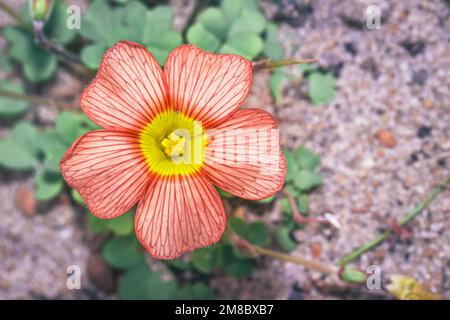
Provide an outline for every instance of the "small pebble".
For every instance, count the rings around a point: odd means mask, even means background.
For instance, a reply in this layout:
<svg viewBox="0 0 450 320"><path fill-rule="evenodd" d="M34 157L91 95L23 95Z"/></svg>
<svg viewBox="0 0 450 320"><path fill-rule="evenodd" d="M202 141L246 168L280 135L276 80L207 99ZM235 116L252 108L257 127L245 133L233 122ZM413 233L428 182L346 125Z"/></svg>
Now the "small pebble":
<svg viewBox="0 0 450 320"><path fill-rule="evenodd" d="M395 135L390 131L386 129L381 129L377 131L376 136L376 137L382 145L388 148L394 148L396 145L397 144Z"/></svg>
<svg viewBox="0 0 450 320"><path fill-rule="evenodd" d="M15 203L17 208L25 215L30 217L35 215L36 207L36 200L35 200L33 192L25 185L21 185L16 189L15 196Z"/></svg>

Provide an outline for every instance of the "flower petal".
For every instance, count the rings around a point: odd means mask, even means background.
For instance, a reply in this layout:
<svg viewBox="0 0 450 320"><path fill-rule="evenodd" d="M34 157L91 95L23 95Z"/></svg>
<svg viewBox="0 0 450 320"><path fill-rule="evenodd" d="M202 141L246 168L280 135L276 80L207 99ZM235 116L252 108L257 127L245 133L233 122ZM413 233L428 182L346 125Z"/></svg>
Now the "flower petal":
<svg viewBox="0 0 450 320"><path fill-rule="evenodd" d="M250 61L237 55L208 53L192 45L182 45L172 51L165 64L164 73L169 92L171 104L174 108L195 119L201 121L204 127L212 127L223 122L241 106L249 91L252 80L252 65Z"/></svg>
<svg viewBox="0 0 450 320"><path fill-rule="evenodd" d="M139 240L152 256L161 259L172 259L187 251L206 246L218 241L223 233L226 225L225 211L220 198L213 185L200 175L184 175L180 176L159 177L151 182L143 199L139 202L135 220L135 230Z"/></svg>
<svg viewBox="0 0 450 320"><path fill-rule="evenodd" d="M139 130L149 122L157 113L166 109L168 105L168 100L162 70L153 56L146 48L133 42L121 41L109 49L104 55L96 77L85 89L80 99L81 108L95 123L106 129L124 129Z"/></svg>
<svg viewBox="0 0 450 320"><path fill-rule="evenodd" d="M205 164L202 172L218 187L242 198L254 200L266 198L272 195L281 189L285 181L286 169L286 162L279 143L279 134L276 121L273 116L263 110L245 109L237 112L224 123L213 130L207 131L211 139L205 151Z"/></svg>
<svg viewBox="0 0 450 320"><path fill-rule="evenodd" d="M131 133L100 130L90 132L79 138L66 153L60 162L60 166L63 176L67 183L79 192L92 213L96 216L102 218L113 218L119 216L127 211L135 204L142 195L151 177L147 170L147 166L140 150L137 135Z"/></svg>

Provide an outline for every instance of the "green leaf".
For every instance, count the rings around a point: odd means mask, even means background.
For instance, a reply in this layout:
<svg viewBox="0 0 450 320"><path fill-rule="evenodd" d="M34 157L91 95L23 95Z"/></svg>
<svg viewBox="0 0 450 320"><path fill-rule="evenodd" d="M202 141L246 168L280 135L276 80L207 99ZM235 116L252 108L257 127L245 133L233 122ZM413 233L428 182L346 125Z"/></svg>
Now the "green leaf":
<svg viewBox="0 0 450 320"><path fill-rule="evenodd" d="M231 21L235 19L240 16L245 9L252 10L257 10L257 8L256 1L252 0L248 0L244 1L240 0L222 0L221 5L221 9L225 16L229 21Z"/></svg>
<svg viewBox="0 0 450 320"><path fill-rule="evenodd" d="M206 29L210 31L215 36L223 41L226 38L228 26L228 23L224 14L219 8L210 7L201 12L198 19L199 23Z"/></svg>
<svg viewBox="0 0 450 320"><path fill-rule="evenodd" d="M38 82L48 80L53 75L57 68L57 59L55 55L39 47L35 43L32 35L23 30L12 27L6 27L3 34L10 44L9 54L11 58L20 62L24 73L27 79L32 82Z"/></svg>
<svg viewBox="0 0 450 320"><path fill-rule="evenodd" d="M12 133L15 139L22 145L29 150L31 154L35 157L37 157L37 153L38 149L37 147L38 139L38 131L36 127L28 121L21 121L16 124L12 130Z"/></svg>
<svg viewBox="0 0 450 320"><path fill-rule="evenodd" d="M73 39L76 34L75 30L71 29L67 27L67 7L63 1L54 1L52 12L48 20L45 25L44 32L50 41L57 42L64 44L68 43Z"/></svg>
<svg viewBox="0 0 450 320"><path fill-rule="evenodd" d="M298 209L300 213L307 213L308 211L308 203L309 205L308 195L306 194L301 194L301 195L297 197Z"/></svg>
<svg viewBox="0 0 450 320"><path fill-rule="evenodd" d="M0 143L6 149L0 150L1 153L0 158L3 158L3 165L8 168L15 170L22 170L31 169L37 162L38 151L37 146L37 139L38 131L29 121L21 121L14 126L11 137L4 140L6 142ZM0 159L0 165L2 162Z"/></svg>
<svg viewBox="0 0 450 320"><path fill-rule="evenodd" d="M171 51L182 43L182 38L180 34L172 30L166 30L160 32L160 37L157 39L147 41L147 47L151 52L160 65L163 66L169 55Z"/></svg>
<svg viewBox="0 0 450 320"><path fill-rule="evenodd" d="M269 84L272 96L277 103L281 101L282 99L282 91L283 89L286 85L288 81L288 78L286 74L283 70L279 69L278 69L273 72L272 73L269 80Z"/></svg>
<svg viewBox="0 0 450 320"><path fill-rule="evenodd" d="M108 228L114 232L117 236L123 236L128 235L132 233L134 229L134 221L132 212L128 212L116 218L112 219L108 219Z"/></svg>
<svg viewBox="0 0 450 320"><path fill-rule="evenodd" d="M188 29L187 35L187 39L190 44L193 44L207 51L214 52L216 51L220 44L219 39L212 33L207 30L201 23L197 23Z"/></svg>
<svg viewBox="0 0 450 320"><path fill-rule="evenodd" d="M15 170L19 171L32 169L36 165L37 161L33 155L28 148L11 136L7 138L0 141L0 165L6 168L11 170Z"/></svg>
<svg viewBox="0 0 450 320"><path fill-rule="evenodd" d="M83 199L79 193L79 192L72 188L70 192L72 198L77 204L81 205L85 205L84 199ZM93 216L92 214L91 216Z"/></svg>
<svg viewBox="0 0 450 320"><path fill-rule="evenodd" d="M276 195L271 195L273 196L270 196L266 198L259 200L257 201L264 204L265 204L273 202L276 198Z"/></svg>
<svg viewBox="0 0 450 320"><path fill-rule="evenodd" d="M58 116L55 123L55 130L60 137L63 141L70 144L75 141L78 137L78 129L81 124L81 119L79 114L74 112L68 111L62 111Z"/></svg>
<svg viewBox="0 0 450 320"><path fill-rule="evenodd" d="M124 237L116 237L107 242L103 249L102 253L105 260L113 267L119 269L128 269L139 263L143 261L144 256L136 239L134 236L128 236Z"/></svg>
<svg viewBox="0 0 450 320"><path fill-rule="evenodd" d="M198 249L193 251L191 261L193 266L198 270L203 273L207 274L211 273L212 270L217 267L220 263L221 246L218 244L211 245L213 246Z"/></svg>
<svg viewBox="0 0 450 320"><path fill-rule="evenodd" d="M280 202L280 205L283 212L290 215L292 214L292 212L290 204L287 198L282 198Z"/></svg>
<svg viewBox="0 0 450 320"><path fill-rule="evenodd" d="M293 153L286 149L284 151L286 161L287 169L286 177L286 181L289 182L293 181L299 169L298 165Z"/></svg>
<svg viewBox="0 0 450 320"><path fill-rule="evenodd" d="M106 49L121 40L127 40L141 43L150 50L160 64L163 65L170 51L182 43L182 39L180 34L172 29L173 14L172 9L168 6L157 6L152 10L148 10L146 6L137 1L131 1L124 6L111 8L105 0L96 0L90 7L84 21L83 27L80 31L85 38L89 39L93 42L82 50L81 57L84 64L93 69L97 68L100 61Z"/></svg>
<svg viewBox="0 0 450 320"><path fill-rule="evenodd" d="M155 39L160 37L158 33L168 30L172 29L173 18L173 14L172 9L168 6L159 6L151 10L147 11L145 21L146 22L145 26L145 30L143 30L143 42L146 43L150 42Z"/></svg>
<svg viewBox="0 0 450 320"><path fill-rule="evenodd" d="M254 269L254 265L252 260L247 258L248 259L243 259L238 257L234 254L232 246L225 246L223 249L223 268L225 272L234 277L238 277L239 278L244 277L248 277L252 273Z"/></svg>
<svg viewBox="0 0 450 320"><path fill-rule="evenodd" d="M61 176L53 173L47 172L42 170L38 170L35 174L34 180L36 187L36 191L35 196L36 200L41 201L47 201L52 199L59 195L62 190L63 186L63 182Z"/></svg>
<svg viewBox="0 0 450 320"><path fill-rule="evenodd" d="M344 281L354 283L365 283L367 279L367 275L363 272L346 266L340 276Z"/></svg>
<svg viewBox="0 0 450 320"><path fill-rule="evenodd" d="M216 188L220 196L225 199L229 199L234 197L234 195L230 193L219 188Z"/></svg>
<svg viewBox="0 0 450 320"><path fill-rule="evenodd" d="M0 117L8 120L13 119L24 114L29 108L30 104L26 102L11 98L0 97ZM6 80L0 80L0 89L12 92L22 94L26 91L20 86L16 84L10 82Z"/></svg>
<svg viewBox="0 0 450 320"><path fill-rule="evenodd" d="M228 53L240 55L247 59L251 60L260 54L263 48L263 42L261 38L257 35L253 34L240 34L230 39L228 39L226 44L221 48L221 53Z"/></svg>
<svg viewBox="0 0 450 320"><path fill-rule="evenodd" d="M300 146L295 152L295 159L297 164L299 168L307 170L314 170L320 163L320 157L309 149L304 146Z"/></svg>
<svg viewBox="0 0 450 320"><path fill-rule="evenodd" d="M269 232L266 224L258 221L259 222L254 222L249 225L246 235L246 238L249 242L262 247L266 247L266 246L270 245L271 241L269 234Z"/></svg>
<svg viewBox="0 0 450 320"><path fill-rule="evenodd" d="M120 236L130 235L133 231L134 225L133 219L133 215L130 211L116 218L112 219L102 219L98 218L91 214L88 217L88 224L90 229L93 233L98 234L108 230L111 230L115 235Z"/></svg>
<svg viewBox="0 0 450 320"><path fill-rule="evenodd" d="M209 288L205 285L202 283L193 283L195 284L190 284L185 286L177 291L175 297L176 299L185 300L209 300L214 298L214 294L213 290Z"/></svg>
<svg viewBox="0 0 450 320"><path fill-rule="evenodd" d="M279 60L283 59L284 55L284 49L281 43L278 38L278 28L275 23L271 23L267 25L266 30L266 34L264 48L263 53L269 58L273 60Z"/></svg>
<svg viewBox="0 0 450 320"><path fill-rule="evenodd" d="M38 150L42 153L44 157L43 162L45 169L56 173L60 172L59 163L60 160L67 150L67 147L56 132L52 131L45 131L38 134L37 146Z"/></svg>
<svg viewBox="0 0 450 320"><path fill-rule="evenodd" d="M190 264L186 261L180 258L175 258L177 259L167 260L166 263L167 265L175 268L181 270L187 270L190 268Z"/></svg>
<svg viewBox="0 0 450 320"><path fill-rule="evenodd" d="M282 226L277 229L275 233L275 237L278 243L283 250L287 252L292 252L297 246L296 242L291 238L289 228Z"/></svg>
<svg viewBox="0 0 450 320"><path fill-rule="evenodd" d="M228 39L231 39L242 34L253 34L257 35L261 33L265 30L266 25L266 21L263 15L257 11L244 10L239 18L234 21L231 26L228 33Z"/></svg>
<svg viewBox="0 0 450 320"><path fill-rule="evenodd" d="M97 69L100 63L103 56L107 49L106 45L102 43L94 43L96 44L91 44L84 47L81 52L81 59L84 64L88 67L92 69Z"/></svg>
<svg viewBox="0 0 450 320"><path fill-rule="evenodd" d="M163 281L159 273L151 271L145 263L140 263L126 272L119 281L119 286L118 290L119 296L123 299L139 300L150 299L172 299L176 297L176 293L177 287L175 281Z"/></svg>
<svg viewBox="0 0 450 320"><path fill-rule="evenodd" d="M331 101L335 94L335 79L331 73L323 74L318 72L314 72L308 77L309 89L309 95L312 102L316 105L328 103Z"/></svg>
<svg viewBox="0 0 450 320"><path fill-rule="evenodd" d="M294 180L294 183L296 187L303 191L307 191L322 184L323 180L320 174L318 173L307 170L300 170L297 174Z"/></svg>
<svg viewBox="0 0 450 320"><path fill-rule="evenodd" d="M0 71L5 72L10 72L12 69L12 67L8 56L1 51L0 52ZM3 81L2 79L1 81Z"/></svg>
<svg viewBox="0 0 450 320"><path fill-rule="evenodd" d="M244 237L247 235L248 231L248 226L247 222L246 222L240 218L239 218L235 216L228 219L228 224L234 232L238 235L242 237Z"/></svg>

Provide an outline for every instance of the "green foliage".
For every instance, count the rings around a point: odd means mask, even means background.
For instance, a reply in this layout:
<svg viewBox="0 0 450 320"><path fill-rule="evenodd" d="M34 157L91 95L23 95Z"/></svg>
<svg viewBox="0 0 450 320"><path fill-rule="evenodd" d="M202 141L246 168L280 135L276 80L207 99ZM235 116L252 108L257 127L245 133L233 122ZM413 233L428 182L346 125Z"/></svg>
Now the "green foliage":
<svg viewBox="0 0 450 320"><path fill-rule="evenodd" d="M356 269L351 268L347 266L343 269L343 270L340 276L343 280L347 282L358 283L365 283L367 279L367 274L363 272Z"/></svg>
<svg viewBox="0 0 450 320"><path fill-rule="evenodd" d="M308 193L322 184L323 179L317 169L320 163L320 157L305 146L301 146L292 152L288 150L284 150L287 166L287 170L286 183L284 189L295 199L298 210L302 215L307 215L308 211ZM293 220L291 206L286 197L281 200L281 208L284 214L283 225L278 228L275 233L275 238L282 249L288 252L292 251L296 247L296 243L291 236L291 232L299 226Z"/></svg>
<svg viewBox="0 0 450 320"><path fill-rule="evenodd" d="M312 64L301 64L295 67L298 73L296 76L281 69L277 69L272 72L269 83L270 89L275 102L280 102L282 98L282 91L283 89L289 81L294 80L298 81L306 77L308 82L308 94L311 101L314 105L319 105L331 102L335 94L335 77L330 73L325 73L319 72Z"/></svg>
<svg viewBox="0 0 450 320"><path fill-rule="evenodd" d="M172 299L176 293L177 286L175 281L172 280L168 281L162 281L160 273L152 271L149 268L145 263L141 263L130 269L120 279L118 292L120 297L124 299L136 299L140 300L151 299Z"/></svg>
<svg viewBox="0 0 450 320"><path fill-rule="evenodd" d="M277 27L273 24L269 24L257 7L256 1L222 0L220 7L209 7L201 12L196 23L189 28L187 34L187 39L189 43L194 44L208 51L215 52L237 54L251 60L263 53L270 58L276 59L282 55L283 50L280 43L277 38Z"/></svg>
<svg viewBox="0 0 450 320"><path fill-rule="evenodd" d="M119 41L126 40L141 43L149 49L161 65L163 65L168 55L172 49L181 44L182 40L181 35L172 29L172 25L173 17L171 8L167 6L159 6L150 10L142 3L138 1L129 1L123 6L113 8L109 6L106 0L96 0L89 6L87 14L83 18L82 23L83 27L79 30L83 37L90 40L90 44L83 48L81 54L81 58L85 65L93 69L97 68L105 51Z"/></svg>
<svg viewBox="0 0 450 320"><path fill-rule="evenodd" d="M4 139L0 140L0 165L8 169L20 171L25 170L34 170L34 178L36 190L36 199L40 201L47 201L53 199L59 195L63 189L63 182L59 166L59 161L74 141L81 135L88 131L98 128L85 116L79 113L65 111L60 113L56 121L54 128L41 131L36 128L32 123L25 121L20 121L13 127L11 135Z"/></svg>
<svg viewBox="0 0 450 320"><path fill-rule="evenodd" d="M290 234L290 228L289 228L285 226L282 226L277 229L275 233L275 237L278 243L283 250L287 252L291 252L292 251L296 248L297 244L292 238Z"/></svg>
<svg viewBox="0 0 450 320"><path fill-rule="evenodd" d="M203 284L197 282L180 287L177 284L175 280L164 280L162 273L151 270L146 264L141 263L128 270L121 278L119 284L119 296L124 299L141 300L149 299L156 300L182 299L185 300L190 299L194 300L199 299L214 299L214 292Z"/></svg>
<svg viewBox="0 0 450 320"><path fill-rule="evenodd" d="M8 137L0 141L0 165L8 169L17 171L30 170L34 168L38 162L37 157L34 151L33 134L31 131L35 128L28 122L22 121L17 124L13 129L12 134Z"/></svg>
<svg viewBox="0 0 450 320"><path fill-rule="evenodd" d="M12 120L22 115L29 109L30 105L29 103L12 98L0 97L0 119ZM15 93L23 94L26 91L21 86L13 83L6 80L0 80L0 89L3 90Z"/></svg>
<svg viewBox="0 0 450 320"><path fill-rule="evenodd" d="M36 170L34 180L35 181L36 191L35 196L36 200L43 201L51 200L52 199L59 195L62 190L63 186L63 182L60 176L56 173L43 170Z"/></svg>
<svg viewBox="0 0 450 320"><path fill-rule="evenodd" d="M10 48L9 53L10 58L19 62L27 79L32 82L39 82L47 80L51 78L57 69L58 64L56 55L40 47L35 43L33 35L27 30L17 27L7 27L4 31L4 37L8 40ZM45 35L54 43L63 44L69 43L75 35L74 31L66 27L66 6L63 1L56 1L51 14L45 26L44 31ZM22 9L22 15L25 21L31 23L28 13L28 3Z"/></svg>
<svg viewBox="0 0 450 320"><path fill-rule="evenodd" d="M109 264L113 267L119 269L128 269L136 265L144 260L144 255L138 242L134 235L127 236L115 237L108 241L104 247L103 246L102 254L105 260Z"/></svg>
<svg viewBox="0 0 450 320"><path fill-rule="evenodd" d="M271 93L274 99L277 103L281 101L282 99L282 91L284 87L287 83L289 79L286 74L284 70L278 69L274 71L273 71L270 77L269 81L269 85Z"/></svg>
<svg viewBox="0 0 450 320"><path fill-rule="evenodd" d="M316 105L325 104L331 101L335 94L335 80L334 76L330 73L323 74L319 72L315 72L310 74L308 78L309 90L309 95L312 102Z"/></svg>
<svg viewBox="0 0 450 320"><path fill-rule="evenodd" d="M226 232L221 241L209 247L203 248L196 250L192 253L191 263L194 269L205 274L209 274L215 270L223 270L229 275L235 277L247 277L254 271L254 262L246 252L234 246L229 239L229 232ZM253 244L264 247L270 245L271 239L266 224L259 222L249 223L237 217L233 217L228 220L228 226L229 230L233 230L236 234Z"/></svg>
<svg viewBox="0 0 450 320"><path fill-rule="evenodd" d="M116 236L124 236L132 234L134 229L134 223L133 216L132 212L128 212L118 217L113 219L102 219L98 218L91 214L89 214L88 219L88 224L91 230L94 234L98 234L108 230L113 232Z"/></svg>

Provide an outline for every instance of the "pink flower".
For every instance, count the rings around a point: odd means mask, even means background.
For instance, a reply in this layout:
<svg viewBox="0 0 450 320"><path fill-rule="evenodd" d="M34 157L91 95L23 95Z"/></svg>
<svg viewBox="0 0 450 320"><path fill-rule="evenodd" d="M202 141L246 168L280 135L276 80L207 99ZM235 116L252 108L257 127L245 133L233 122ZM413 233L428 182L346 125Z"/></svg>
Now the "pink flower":
<svg viewBox="0 0 450 320"><path fill-rule="evenodd" d="M286 163L279 146L276 120L267 112L254 109L239 110L250 89L252 78L252 63L239 56L227 54L222 55L209 53L190 45L183 45L173 50L167 60L163 71L149 51L139 44L123 41L116 44L105 53L96 77L85 89L80 100L81 108L87 116L104 129L87 133L76 140L61 160L60 166L66 182L79 192L94 215L104 219L117 218L138 203L135 219L135 231L140 242L155 258L172 259L187 251L209 245L220 240L226 225L226 217L223 205L214 185L245 199L261 199L272 195L281 189L285 181Z"/></svg>

